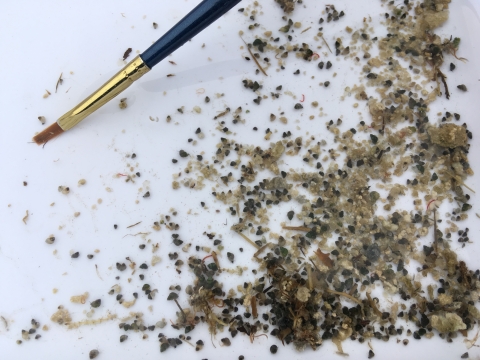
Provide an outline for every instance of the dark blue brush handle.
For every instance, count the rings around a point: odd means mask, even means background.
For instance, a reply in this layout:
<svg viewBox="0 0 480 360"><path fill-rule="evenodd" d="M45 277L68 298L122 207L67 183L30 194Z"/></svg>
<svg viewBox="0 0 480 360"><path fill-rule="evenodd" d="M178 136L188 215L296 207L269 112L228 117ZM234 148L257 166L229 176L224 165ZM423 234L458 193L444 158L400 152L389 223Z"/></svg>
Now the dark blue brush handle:
<svg viewBox="0 0 480 360"><path fill-rule="evenodd" d="M150 69L185 43L218 19L242 0L204 0L172 28L144 52L140 56L144 62Z"/></svg>

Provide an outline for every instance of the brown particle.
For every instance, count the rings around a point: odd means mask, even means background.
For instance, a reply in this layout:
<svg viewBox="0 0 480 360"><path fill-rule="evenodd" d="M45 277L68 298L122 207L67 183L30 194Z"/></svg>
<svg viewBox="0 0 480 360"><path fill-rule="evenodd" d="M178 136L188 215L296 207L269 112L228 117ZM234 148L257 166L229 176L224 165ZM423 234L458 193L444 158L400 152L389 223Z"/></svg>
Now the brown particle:
<svg viewBox="0 0 480 360"><path fill-rule="evenodd" d="M129 56L132 51L132 48L128 48L128 49L124 52L123 57L124 62Z"/></svg>
<svg viewBox="0 0 480 360"><path fill-rule="evenodd" d="M126 109L128 107L127 102L127 98L123 98L121 99L120 100L120 101L118 105L120 109Z"/></svg>

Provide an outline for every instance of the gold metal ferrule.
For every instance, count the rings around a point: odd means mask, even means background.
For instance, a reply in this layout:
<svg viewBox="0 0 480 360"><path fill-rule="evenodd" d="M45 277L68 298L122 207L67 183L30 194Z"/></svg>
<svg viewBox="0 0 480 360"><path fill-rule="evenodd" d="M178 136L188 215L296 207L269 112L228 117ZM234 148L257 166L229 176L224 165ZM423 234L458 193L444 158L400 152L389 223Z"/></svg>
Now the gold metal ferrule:
<svg viewBox="0 0 480 360"><path fill-rule="evenodd" d="M69 130L89 115L114 98L150 70L146 64L143 61L140 56L136 56L134 59L102 86L78 105L60 117L57 123L64 131Z"/></svg>

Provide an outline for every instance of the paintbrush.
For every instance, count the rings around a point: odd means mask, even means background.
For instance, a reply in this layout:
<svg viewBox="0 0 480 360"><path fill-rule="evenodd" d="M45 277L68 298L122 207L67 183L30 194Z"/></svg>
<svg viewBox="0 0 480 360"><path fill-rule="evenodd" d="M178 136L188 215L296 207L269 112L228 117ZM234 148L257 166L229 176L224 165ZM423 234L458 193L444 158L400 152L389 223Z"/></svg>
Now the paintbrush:
<svg viewBox="0 0 480 360"><path fill-rule="evenodd" d="M219 18L240 2L242 0L204 0L143 53L137 56L115 75L96 91L71 110L66 113L46 129L32 138L39 145L43 144L73 127L89 115L114 98L154 67L158 63Z"/></svg>

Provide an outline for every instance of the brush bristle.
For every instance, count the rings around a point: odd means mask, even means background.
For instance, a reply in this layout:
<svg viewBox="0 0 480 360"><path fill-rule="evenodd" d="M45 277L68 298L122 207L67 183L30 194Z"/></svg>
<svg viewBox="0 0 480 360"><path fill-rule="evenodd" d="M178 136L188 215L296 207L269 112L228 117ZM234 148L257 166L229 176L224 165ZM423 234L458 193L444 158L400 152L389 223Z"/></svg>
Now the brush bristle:
<svg viewBox="0 0 480 360"><path fill-rule="evenodd" d="M64 130L59 126L57 122L56 122L52 124L47 128L38 134L33 137L33 140L39 145L45 144L45 143L64 132Z"/></svg>

